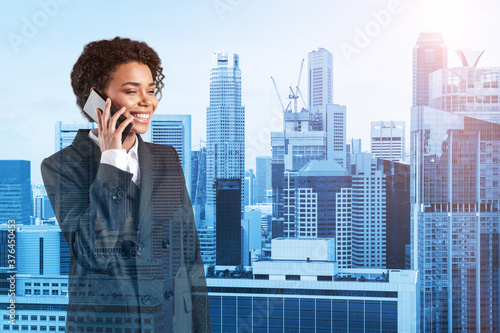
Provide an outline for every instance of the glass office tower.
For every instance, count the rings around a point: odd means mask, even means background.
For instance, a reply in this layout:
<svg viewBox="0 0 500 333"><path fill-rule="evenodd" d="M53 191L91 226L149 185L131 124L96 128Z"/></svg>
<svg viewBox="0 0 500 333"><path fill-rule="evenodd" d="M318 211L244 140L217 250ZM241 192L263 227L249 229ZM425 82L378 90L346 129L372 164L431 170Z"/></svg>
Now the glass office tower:
<svg viewBox="0 0 500 333"><path fill-rule="evenodd" d="M500 278L500 215L499 211L500 197L499 175L500 141L500 104L498 100L500 68L483 68L469 67L469 63L477 64L477 60L465 62L463 67L441 69L429 75L429 106L412 107L411 138L412 153L411 160L413 266L421 272L421 326L424 332L493 332L499 328Z"/></svg>

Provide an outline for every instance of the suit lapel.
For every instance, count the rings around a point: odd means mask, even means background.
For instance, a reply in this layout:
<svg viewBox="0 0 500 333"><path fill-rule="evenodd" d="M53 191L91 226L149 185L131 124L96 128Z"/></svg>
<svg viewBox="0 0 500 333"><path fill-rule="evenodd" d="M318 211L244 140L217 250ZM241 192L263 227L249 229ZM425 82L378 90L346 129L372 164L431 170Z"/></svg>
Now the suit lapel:
<svg viewBox="0 0 500 333"><path fill-rule="evenodd" d="M142 245L147 244L147 242L143 240L151 239L152 203L152 154L149 147L138 135L137 137L139 141L139 159L140 175L141 179L140 183L139 200L139 211L138 215L139 217L138 226L142 243ZM151 258L151 246L141 246L141 258L145 260Z"/></svg>
<svg viewBox="0 0 500 333"><path fill-rule="evenodd" d="M87 180L82 180L86 185L86 181L92 183L95 178L100 161L101 156L101 152L99 146L97 145L90 139L89 134L90 130L86 129L79 129L74 139L71 145L83 156L78 158L76 156L75 159L77 160L86 162L89 161L88 167L89 169L87 174L91 177Z"/></svg>

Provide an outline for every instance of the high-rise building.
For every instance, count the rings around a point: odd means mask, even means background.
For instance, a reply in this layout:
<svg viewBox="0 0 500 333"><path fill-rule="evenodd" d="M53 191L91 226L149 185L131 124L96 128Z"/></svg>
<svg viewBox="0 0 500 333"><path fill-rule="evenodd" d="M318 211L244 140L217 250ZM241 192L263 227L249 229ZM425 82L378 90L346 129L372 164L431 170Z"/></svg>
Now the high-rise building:
<svg viewBox="0 0 500 333"><path fill-rule="evenodd" d="M422 331L430 332L455 332L459 331L494 332L500 327L500 253L500 212L499 156L500 148L500 82L500 68L476 68L480 53L467 59L461 53L464 67L444 68L431 73L428 86L431 107L417 106L412 108L411 141L411 170L412 266L421 272Z"/></svg>
<svg viewBox="0 0 500 333"><path fill-rule="evenodd" d="M439 69L447 67L447 48L441 35L439 32L421 32L419 36L413 51L413 106L424 105L429 105L429 74Z"/></svg>
<svg viewBox="0 0 500 333"><path fill-rule="evenodd" d="M239 65L239 55L232 53L214 53L212 59L212 66L210 80L210 104L207 110L207 157L206 192L207 204L206 217L207 223L213 223L216 202L215 197L216 190L214 182L218 179L240 179L243 183L245 168L245 144L244 140L245 130L245 108L241 104L241 71Z"/></svg>
<svg viewBox="0 0 500 333"><path fill-rule="evenodd" d="M336 210L336 195L342 188L351 187L351 179L346 170L333 160L321 161L317 161L313 160L299 170L294 182L294 196L291 202L294 206L295 219L295 236L302 238L335 238L336 232L335 228Z"/></svg>
<svg viewBox="0 0 500 333"><path fill-rule="evenodd" d="M241 179L217 179L215 184L216 188L216 198L217 202L216 207L216 265L232 265L236 266L241 264L241 222L242 218L241 205L242 192Z"/></svg>
<svg viewBox="0 0 500 333"><path fill-rule="evenodd" d="M256 166L255 189L256 203L268 203L268 192L272 190L271 160L271 156L261 156L256 158Z"/></svg>
<svg viewBox="0 0 500 333"><path fill-rule="evenodd" d="M73 141L79 129L92 129L96 128L97 124L93 122L81 123L64 124L60 121L57 121L55 127L55 153L70 145Z"/></svg>
<svg viewBox="0 0 500 333"><path fill-rule="evenodd" d="M262 213L256 209L251 211L245 211L243 214L243 218L241 222L242 242L242 259L241 264L248 267L251 263L251 253L256 250L260 252L261 250L262 226Z"/></svg>
<svg viewBox="0 0 500 333"><path fill-rule="evenodd" d="M405 125L404 121L371 121L371 152L374 157L376 157L391 161L400 161L404 160L405 152Z"/></svg>
<svg viewBox="0 0 500 333"><path fill-rule="evenodd" d="M406 268L406 260L405 256L406 250L406 246L410 244L410 216L411 212L410 201L410 165L403 163L386 160L378 158L377 163L380 169L382 169L385 176L386 194L386 268L391 269L402 269Z"/></svg>
<svg viewBox="0 0 500 333"><path fill-rule="evenodd" d="M347 188L343 188L338 192L336 194L336 200L335 204L336 208L335 231L335 240L337 260L339 268L352 268L352 187Z"/></svg>
<svg viewBox="0 0 500 333"><path fill-rule="evenodd" d="M200 147L200 149L195 151L191 151L191 190L190 195L193 208L195 211L196 226L200 226L201 220L205 221L206 190L206 147Z"/></svg>
<svg viewBox="0 0 500 333"><path fill-rule="evenodd" d="M327 50L323 48L318 48L318 50L311 51L308 55L308 94L309 92L308 107L313 114L319 113L320 114L324 114L325 112L324 108L329 104L333 104L333 55ZM319 130L324 130L323 128L319 128Z"/></svg>
<svg viewBox="0 0 500 333"><path fill-rule="evenodd" d="M0 160L0 222L5 223L9 220L15 220L17 224L30 224L30 216L32 203L31 186L31 172L30 168L31 162L23 160Z"/></svg>
<svg viewBox="0 0 500 333"><path fill-rule="evenodd" d="M383 172L382 168L377 165L377 160L367 153L353 154L352 197L352 261L353 267L380 268L386 268L386 177Z"/></svg>
<svg viewBox="0 0 500 333"><path fill-rule="evenodd" d="M210 227L197 228L197 231L200 244L200 251L204 265L215 265L216 251L216 235L214 227L210 226Z"/></svg>
<svg viewBox="0 0 500 333"><path fill-rule="evenodd" d="M309 67L308 72L309 110L304 108L299 112L292 112L288 109L284 110L284 127L283 132L271 132L272 158L272 193L273 219L283 219L284 235L291 238L295 235L295 217L294 204L290 205L295 199L294 189L291 184L296 173L310 161L315 160L327 160L335 162L343 168L347 167L346 144L346 106L333 104L333 55L325 49L320 48L319 50L310 52L308 57ZM331 226L334 230L334 221Z"/></svg>
<svg viewBox="0 0 500 333"><path fill-rule="evenodd" d="M47 195L42 195L44 196L36 196L34 199L34 212L33 216L41 220L45 220L50 219L55 217L55 215Z"/></svg>
<svg viewBox="0 0 500 333"><path fill-rule="evenodd" d="M250 169L245 172L244 187L245 192L243 196L245 200L244 204L245 206L254 205L255 203L255 175L253 171L253 169Z"/></svg>
<svg viewBox="0 0 500 333"><path fill-rule="evenodd" d="M326 106L326 126L327 136L327 159L331 160L332 159L344 168L346 167L346 108L344 105L330 104Z"/></svg>
<svg viewBox="0 0 500 333"><path fill-rule="evenodd" d="M173 146L177 152L181 163L188 191L191 191L191 115L165 114L154 114L152 117L151 122L145 137L150 139L152 143Z"/></svg>

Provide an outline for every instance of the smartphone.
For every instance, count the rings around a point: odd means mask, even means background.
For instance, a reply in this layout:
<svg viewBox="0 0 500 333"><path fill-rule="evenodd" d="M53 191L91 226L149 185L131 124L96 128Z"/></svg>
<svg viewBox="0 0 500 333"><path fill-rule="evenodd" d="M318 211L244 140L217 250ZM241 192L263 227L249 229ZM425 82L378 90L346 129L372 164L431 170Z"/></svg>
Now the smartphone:
<svg viewBox="0 0 500 333"><path fill-rule="evenodd" d="M96 109L100 109L102 112L105 108L105 106L107 97L102 93L96 89L92 89L88 99L85 104L83 109L86 114L90 117L97 123ZM129 132L132 127L132 123L130 123L124 130L122 133L122 143L124 142ZM121 123L127 119L124 115L120 115L120 116L116 124L117 129ZM112 103L110 109L111 116L115 114L118 110Z"/></svg>

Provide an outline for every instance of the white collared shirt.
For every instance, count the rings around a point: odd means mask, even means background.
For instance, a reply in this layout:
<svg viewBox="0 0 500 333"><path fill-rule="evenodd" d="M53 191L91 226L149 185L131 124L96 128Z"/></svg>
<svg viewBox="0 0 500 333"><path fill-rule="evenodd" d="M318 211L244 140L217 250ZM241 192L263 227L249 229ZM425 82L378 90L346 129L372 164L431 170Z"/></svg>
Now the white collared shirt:
<svg viewBox="0 0 500 333"><path fill-rule="evenodd" d="M100 163L104 163L116 167L133 175L132 180L137 186L140 186L140 172L138 156L138 140L136 136L135 144L127 153L126 149L110 149L105 151L101 154L101 158ZM89 135L90 139L99 146L99 138L90 130Z"/></svg>

